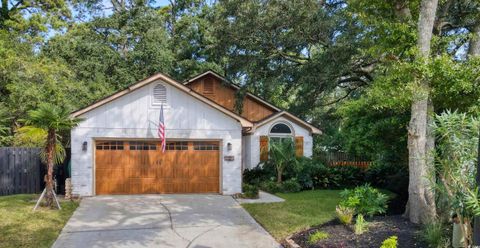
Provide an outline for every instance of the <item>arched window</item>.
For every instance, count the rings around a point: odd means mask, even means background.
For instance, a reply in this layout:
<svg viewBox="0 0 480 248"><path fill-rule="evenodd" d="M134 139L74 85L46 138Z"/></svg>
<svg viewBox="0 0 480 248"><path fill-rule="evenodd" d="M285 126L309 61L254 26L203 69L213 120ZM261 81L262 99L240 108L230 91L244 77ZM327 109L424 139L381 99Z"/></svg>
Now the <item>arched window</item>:
<svg viewBox="0 0 480 248"><path fill-rule="evenodd" d="M161 84L157 84L153 89L153 102L152 100L153 105L158 105L165 104L167 103L167 99L166 88L165 86Z"/></svg>
<svg viewBox="0 0 480 248"><path fill-rule="evenodd" d="M283 123L277 123L271 128L270 133L273 134L292 134L292 132L289 126Z"/></svg>
<svg viewBox="0 0 480 248"><path fill-rule="evenodd" d="M269 134L269 141L272 142L278 142L285 139L293 140L294 135L293 130L289 124L284 122L277 122L271 126Z"/></svg>

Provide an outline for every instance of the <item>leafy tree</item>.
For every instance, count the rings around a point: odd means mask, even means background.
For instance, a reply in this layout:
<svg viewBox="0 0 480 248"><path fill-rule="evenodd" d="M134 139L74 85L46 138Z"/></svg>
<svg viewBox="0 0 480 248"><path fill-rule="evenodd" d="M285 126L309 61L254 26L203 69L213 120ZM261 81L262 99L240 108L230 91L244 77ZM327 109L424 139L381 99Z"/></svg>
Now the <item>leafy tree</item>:
<svg viewBox="0 0 480 248"><path fill-rule="evenodd" d="M476 184L476 167L478 147L478 131L480 127L480 121L464 113L452 112L446 112L436 116L436 121L434 124L435 133L437 137L436 158L436 168L435 172L438 176L438 182L436 188L440 196L439 202L444 203L439 206L441 211L446 219L450 217L452 212L456 213L461 223L461 229L463 234L466 239L465 248L471 243L471 235L470 230L466 229L464 223L470 226L473 216L480 216L480 198L478 194L478 188Z"/></svg>
<svg viewBox="0 0 480 248"><path fill-rule="evenodd" d="M75 78L92 86L101 85L108 88L110 92L124 87L134 82L158 72L170 74L172 70L173 56L169 48L168 35L163 25L164 19L152 9L140 7L127 12L116 13L109 17L96 19L88 23L75 25L66 35L58 35L50 40L44 50L45 55L52 58L56 58L68 65L71 70L75 72Z"/></svg>
<svg viewBox="0 0 480 248"><path fill-rule="evenodd" d="M35 1L29 0L2 0L0 7L0 30L16 31L27 34L29 34L23 37L26 39L33 40L37 38L41 35L45 36L51 30L57 30L65 26L72 16L69 8L68 1L60 0L39 0ZM36 41L41 41L41 39Z"/></svg>
<svg viewBox="0 0 480 248"><path fill-rule="evenodd" d="M279 140L271 141L269 145L269 158L270 162L274 165L277 173L277 182L278 184L282 183L282 177L283 173L286 168L295 166L296 162L297 162L295 154L295 149L294 142L290 139L281 139Z"/></svg>
<svg viewBox="0 0 480 248"><path fill-rule="evenodd" d="M314 122L319 122L315 112L326 104L352 94L356 88L368 82L368 59L359 59L358 49L351 45L359 27L355 25L347 14L342 4L335 1L249 1L227 0L215 4L214 33L217 38L216 49L220 55L218 60L224 59L225 71L227 76L242 83L253 92L301 116L312 117ZM335 90L336 97L330 94Z"/></svg>
<svg viewBox="0 0 480 248"><path fill-rule="evenodd" d="M47 173L45 177L46 189L46 198L47 206L52 207L53 205L53 166L62 162L65 157L65 151L61 145L58 134L60 132L69 130L77 125L80 119L70 117L70 113L66 109L47 103L43 103L35 110L28 111L28 116L25 122L26 126L22 127L20 131L27 135L38 137L45 137L43 145L42 158L46 164L47 168Z"/></svg>
<svg viewBox="0 0 480 248"><path fill-rule="evenodd" d="M104 95L107 90L101 85L85 85L83 82L74 80L72 73L66 65L58 61L34 53L31 45L27 43L22 43L21 37L0 30L0 60L2 60L0 67L0 100L8 110L9 120L9 126L13 128L21 126L18 120L24 118L29 110L35 109L41 102L46 102L71 109L75 109L96 99Z"/></svg>
<svg viewBox="0 0 480 248"><path fill-rule="evenodd" d="M0 145L5 145L9 143L10 135L11 134L10 117L8 111L8 110L4 105L0 103Z"/></svg>

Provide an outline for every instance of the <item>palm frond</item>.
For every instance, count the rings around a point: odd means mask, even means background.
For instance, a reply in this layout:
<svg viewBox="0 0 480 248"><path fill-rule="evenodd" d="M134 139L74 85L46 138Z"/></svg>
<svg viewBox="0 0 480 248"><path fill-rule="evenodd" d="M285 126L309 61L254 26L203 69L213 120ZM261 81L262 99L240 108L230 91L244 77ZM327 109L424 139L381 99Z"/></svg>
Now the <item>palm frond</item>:
<svg viewBox="0 0 480 248"><path fill-rule="evenodd" d="M57 165L62 164L66 156L66 151L62 144L59 142L57 142L55 148L55 150L53 156L53 160L55 165ZM47 163L47 156L46 149L42 149L42 151L40 154L40 155L42 162Z"/></svg>
<svg viewBox="0 0 480 248"><path fill-rule="evenodd" d="M69 111L64 108L48 103L41 103L36 110L27 111L28 118L24 121L28 125L34 126L45 129L53 129L57 131L61 131L68 130L76 126L82 119L78 118L71 118Z"/></svg>
<svg viewBox="0 0 480 248"><path fill-rule="evenodd" d="M14 144L14 145L18 146L31 147L45 147L46 143L47 134L47 130L38 127L32 126L23 126L25 127L18 128L15 133Z"/></svg>

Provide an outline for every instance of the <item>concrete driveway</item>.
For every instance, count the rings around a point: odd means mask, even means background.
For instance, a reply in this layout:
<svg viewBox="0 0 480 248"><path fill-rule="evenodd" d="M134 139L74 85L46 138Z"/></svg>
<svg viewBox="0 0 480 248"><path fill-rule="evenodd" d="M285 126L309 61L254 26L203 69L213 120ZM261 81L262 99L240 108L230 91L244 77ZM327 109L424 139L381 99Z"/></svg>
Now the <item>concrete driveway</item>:
<svg viewBox="0 0 480 248"><path fill-rule="evenodd" d="M278 243L230 196L210 195L137 195L133 196L100 196L83 199L80 205L68 222L53 247L174 247L194 247L198 248L217 247L279 247Z"/></svg>

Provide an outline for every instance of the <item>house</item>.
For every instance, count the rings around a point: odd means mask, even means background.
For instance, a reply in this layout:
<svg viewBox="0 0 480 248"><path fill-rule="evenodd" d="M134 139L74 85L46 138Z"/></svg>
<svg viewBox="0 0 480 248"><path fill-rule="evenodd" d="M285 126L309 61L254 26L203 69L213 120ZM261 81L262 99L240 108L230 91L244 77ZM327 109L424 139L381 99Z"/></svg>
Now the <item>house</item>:
<svg viewBox="0 0 480 248"><path fill-rule="evenodd" d="M161 73L149 77L73 113L72 116L82 118L81 123L71 131L71 166L73 193L82 196L109 194L184 193L209 193L232 194L241 192L242 176L243 169L255 167L259 162L268 158L268 142L275 139L290 138L295 139L297 155L312 156L312 135L321 133L318 128L248 92L243 101L243 111L239 114L234 113L235 94L239 87L212 71L208 71L185 82L181 83ZM166 151L162 153L158 134L158 124L162 107L166 129Z"/></svg>

